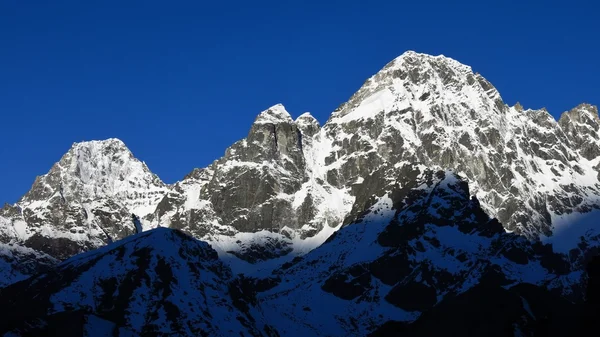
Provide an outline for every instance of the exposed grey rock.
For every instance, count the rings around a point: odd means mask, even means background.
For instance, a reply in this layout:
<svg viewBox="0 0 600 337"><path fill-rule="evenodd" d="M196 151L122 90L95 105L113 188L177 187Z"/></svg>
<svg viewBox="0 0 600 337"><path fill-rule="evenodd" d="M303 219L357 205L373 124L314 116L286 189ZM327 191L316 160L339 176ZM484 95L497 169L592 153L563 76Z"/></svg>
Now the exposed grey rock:
<svg viewBox="0 0 600 337"><path fill-rule="evenodd" d="M289 201L281 198L280 194L292 194L300 188L305 178L305 162L302 150L302 134L282 105L277 105L265 111L258 116L247 137L227 149L225 156L210 166L214 174L211 180L202 190L202 198L211 202L217 215L224 223L244 232L250 232L266 229L277 231L288 222L290 227L295 227L287 210L292 209Z"/></svg>
<svg viewBox="0 0 600 337"><path fill-rule="evenodd" d="M597 107L586 104L582 104L563 114L559 120L559 124L573 146L582 157L588 160L593 160L600 156L600 136L599 132L600 126L600 120Z"/></svg>

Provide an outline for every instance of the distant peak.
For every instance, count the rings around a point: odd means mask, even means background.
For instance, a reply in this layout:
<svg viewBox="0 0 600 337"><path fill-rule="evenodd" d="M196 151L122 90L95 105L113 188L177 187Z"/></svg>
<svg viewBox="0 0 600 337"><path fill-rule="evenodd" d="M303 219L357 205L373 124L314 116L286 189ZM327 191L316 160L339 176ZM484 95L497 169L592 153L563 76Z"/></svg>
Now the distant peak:
<svg viewBox="0 0 600 337"><path fill-rule="evenodd" d="M302 114L295 120L296 124L303 123L308 123L313 124L320 125L317 119L309 112L306 112Z"/></svg>
<svg viewBox="0 0 600 337"><path fill-rule="evenodd" d="M573 122L582 123L586 124L592 121L597 121L595 122L600 123L600 117L598 114L598 107L587 103L583 103L570 110L562 114L560 120L564 120L567 118Z"/></svg>
<svg viewBox="0 0 600 337"><path fill-rule="evenodd" d="M73 143L67 154L77 155L78 159L81 155L81 158L97 157L97 158L109 156L119 153L130 157L134 156L124 142L116 138L110 138L103 140L97 140L85 141Z"/></svg>
<svg viewBox="0 0 600 337"><path fill-rule="evenodd" d="M407 51L387 64L379 71L364 82L362 86L350 99L335 110L329 120L332 121L342 117L346 121L364 118L371 118L380 111L388 109L393 111L401 105L404 109L410 103L420 107L426 100L425 104L466 105L476 111L483 107L504 107L500 94L494 86L482 76L474 73L471 67L443 55L434 56L412 51ZM379 107L374 108L375 101Z"/></svg>
<svg viewBox="0 0 600 337"><path fill-rule="evenodd" d="M309 112L305 112L296 119L295 123L296 125L303 135L312 136L317 133L321 126L316 118L312 116Z"/></svg>
<svg viewBox="0 0 600 337"><path fill-rule="evenodd" d="M581 110L585 110L596 115L598 115L598 107L590 104L588 103L582 103L577 106L573 109Z"/></svg>
<svg viewBox="0 0 600 337"><path fill-rule="evenodd" d="M521 106L520 102L517 102L514 107L515 109L516 110L520 112L522 112L524 109L522 105Z"/></svg>
<svg viewBox="0 0 600 337"><path fill-rule="evenodd" d="M293 119L282 104L277 104L260 113L256 119L254 124L276 124L284 122L292 123Z"/></svg>
<svg viewBox="0 0 600 337"><path fill-rule="evenodd" d="M437 55L437 56L429 54L424 53L420 53L412 50L408 50L403 53L396 58L396 60L401 60L411 58L429 59L432 58L447 58L443 55Z"/></svg>

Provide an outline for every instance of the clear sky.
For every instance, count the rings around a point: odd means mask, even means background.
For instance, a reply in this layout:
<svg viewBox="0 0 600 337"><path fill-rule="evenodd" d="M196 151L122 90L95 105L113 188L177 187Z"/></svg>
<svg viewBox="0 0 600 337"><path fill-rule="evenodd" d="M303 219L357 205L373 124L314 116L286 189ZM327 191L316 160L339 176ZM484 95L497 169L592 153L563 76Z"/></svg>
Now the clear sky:
<svg viewBox="0 0 600 337"><path fill-rule="evenodd" d="M195 167L204 167L222 155L226 147L246 135L257 113L277 103L283 103L294 118L308 110L323 124L333 110L351 96L369 76L406 50L449 56L471 66L494 84L509 105L519 101L527 108L546 108L555 116L583 102L600 104L600 27L597 20L600 8L595 1L388 1L109 1L39 1L1 0L0 9L0 202L14 202L29 189L36 175L45 174L74 142L118 137L166 183L176 182Z"/></svg>

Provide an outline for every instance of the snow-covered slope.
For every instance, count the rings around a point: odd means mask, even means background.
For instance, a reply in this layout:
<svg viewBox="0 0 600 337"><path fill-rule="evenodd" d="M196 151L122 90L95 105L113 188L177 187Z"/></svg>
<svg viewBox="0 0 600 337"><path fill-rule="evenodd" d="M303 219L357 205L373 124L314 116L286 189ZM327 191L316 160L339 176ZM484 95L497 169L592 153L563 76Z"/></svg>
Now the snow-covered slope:
<svg viewBox="0 0 600 337"><path fill-rule="evenodd" d="M66 315L85 317L84 329L100 332L109 329L122 329L133 336L274 336L252 297L243 292L243 282L233 278L231 271L218 258L216 253L210 246L176 230L159 228L133 236L99 249L78 255L62 263L48 272L10 286L0 291L0 301L4 308L11 308L10 312L5 313L0 324L0 333L14 332L11 336L42 335L49 333L48 328ZM72 324L79 324L76 319Z"/></svg>
<svg viewBox="0 0 600 337"><path fill-rule="evenodd" d="M46 271L57 264L59 261L47 255L26 247L13 244L8 244L0 243L0 288L4 287L8 285L25 279L33 275Z"/></svg>
<svg viewBox="0 0 600 337"><path fill-rule="evenodd" d="M582 269L571 269L565 257L553 253L551 248L538 243L532 244L522 236L506 233L498 221L490 218L483 212L477 199L470 196L468 184L452 171L432 171L420 166L407 165L399 169L390 177L394 181L382 188L385 193L366 211L357 216L356 220L335 233L320 247L275 271L270 279L270 288L261 292L258 297L269 319L282 336L365 336L389 322L411 322L440 303L471 290L475 286L490 287L481 296L493 296L496 290L509 289L510 294L527 284L544 293L535 301L535 308L544 301L549 305L568 301L560 296L550 297L544 289L552 289L565 296L572 295L582 281ZM519 330L529 337L535 317L525 317L521 320L518 315L498 318L515 331ZM455 310L477 310L481 304L471 303L471 306L454 306ZM458 328L451 322L444 326L448 329ZM515 310L526 311L519 305ZM478 323L467 319L472 325Z"/></svg>

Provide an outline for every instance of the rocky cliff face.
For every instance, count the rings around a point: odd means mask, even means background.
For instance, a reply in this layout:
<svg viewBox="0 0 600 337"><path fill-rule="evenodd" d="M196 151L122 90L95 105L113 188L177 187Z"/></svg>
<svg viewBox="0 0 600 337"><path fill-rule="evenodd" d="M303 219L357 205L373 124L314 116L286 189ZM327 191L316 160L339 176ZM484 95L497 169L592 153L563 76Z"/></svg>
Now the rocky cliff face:
<svg viewBox="0 0 600 337"><path fill-rule="evenodd" d="M243 232L253 232L263 229L278 231L286 224L293 228L297 228L297 219L291 216L292 208L288 195L292 195L300 189L306 177L305 172L306 165L302 150L302 133L282 105L277 105L260 114L252 126L247 138L236 143L227 150L225 156L211 166L215 174L201 196L209 200L222 221Z"/></svg>
<svg viewBox="0 0 600 337"><path fill-rule="evenodd" d="M196 169L183 180L174 186L159 204L155 213L148 218L150 223L180 228L198 237L213 243L220 252L231 253L245 261L255 262L292 253L295 242L302 242L301 253L311 249L325 240L326 236L308 243L302 239L314 237L325 228L326 232L338 227L352 204L352 197L345 188L334 187L325 181L320 171L319 156L320 127L318 121L307 112L294 121L282 105L276 105L259 114L246 137L227 149L224 156L205 169ZM242 241L227 239L247 232Z"/></svg>

